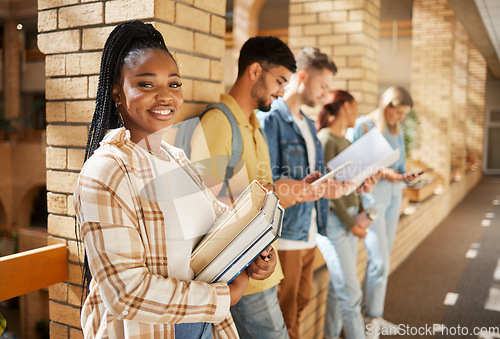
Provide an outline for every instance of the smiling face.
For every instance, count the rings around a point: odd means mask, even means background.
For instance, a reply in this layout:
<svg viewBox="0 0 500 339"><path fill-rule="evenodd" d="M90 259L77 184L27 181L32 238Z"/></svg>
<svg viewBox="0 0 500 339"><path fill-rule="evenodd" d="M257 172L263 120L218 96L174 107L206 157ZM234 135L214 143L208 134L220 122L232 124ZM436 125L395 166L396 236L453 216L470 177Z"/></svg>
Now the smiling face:
<svg viewBox="0 0 500 339"><path fill-rule="evenodd" d="M120 78L113 88L113 100L118 104L118 109L126 127L131 133L131 140L137 143L148 136L172 126L176 116L183 102L182 84L177 65L170 55L162 49L147 49L129 54L125 59Z"/></svg>
<svg viewBox="0 0 500 339"><path fill-rule="evenodd" d="M392 128L396 126L398 123L402 122L404 118L409 112L411 108L411 106L406 105L395 107L390 106L392 105L388 105L385 109L384 113L385 115L385 119L387 123L388 126Z"/></svg>
<svg viewBox="0 0 500 339"><path fill-rule="evenodd" d="M262 71L257 81L251 91L251 95L256 104L256 108L263 112L267 112L271 109L271 105L274 100L279 97L282 97L284 93L284 84L287 83L291 73L286 67L279 65L281 66L265 68L261 67Z"/></svg>

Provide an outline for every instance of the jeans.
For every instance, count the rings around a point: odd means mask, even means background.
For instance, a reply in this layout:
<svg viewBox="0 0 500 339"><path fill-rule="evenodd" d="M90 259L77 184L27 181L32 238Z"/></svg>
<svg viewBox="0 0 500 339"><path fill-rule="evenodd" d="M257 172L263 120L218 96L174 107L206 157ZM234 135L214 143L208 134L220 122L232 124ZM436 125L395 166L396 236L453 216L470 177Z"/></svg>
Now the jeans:
<svg viewBox="0 0 500 339"><path fill-rule="evenodd" d="M208 339L212 338L211 323L181 323L175 325L175 338L184 339L192 339L196 338L203 339Z"/></svg>
<svg viewBox="0 0 500 339"><path fill-rule="evenodd" d="M369 194L363 196L363 203L365 208L374 208L377 212L377 217L368 229L368 233L364 241L367 252L367 257L368 261L365 278L363 282L364 302L366 306L365 315L369 317L382 317L383 315L387 283L390 270L390 254L392 249L397 227L399 222L402 193L401 182L393 183L384 180L379 180L374 190Z"/></svg>
<svg viewBox="0 0 500 339"><path fill-rule="evenodd" d="M265 291L243 296L237 304L231 307L231 312L240 337L247 339L288 339L289 337L279 305L277 295L277 285Z"/></svg>
<svg viewBox="0 0 500 339"><path fill-rule="evenodd" d="M361 311L362 291L358 280L356 267L357 259L358 237L346 230L342 222L334 212L330 211L328 216L327 233L327 237L317 234L317 245L323 256L327 265L330 276L330 281L328 289L327 305L325 319L325 337L335 337L340 336L343 325L346 338L351 339L365 339L365 329ZM360 207L349 207L348 211L351 216L357 215Z"/></svg>

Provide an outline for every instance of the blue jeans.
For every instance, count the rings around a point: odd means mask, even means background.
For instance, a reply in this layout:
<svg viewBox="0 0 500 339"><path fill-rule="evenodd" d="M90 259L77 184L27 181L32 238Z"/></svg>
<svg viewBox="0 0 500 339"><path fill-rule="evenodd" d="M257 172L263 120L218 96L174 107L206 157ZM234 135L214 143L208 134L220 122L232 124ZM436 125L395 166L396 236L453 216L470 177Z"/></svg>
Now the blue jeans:
<svg viewBox="0 0 500 339"><path fill-rule="evenodd" d="M265 291L243 296L238 303L230 308L236 326L240 337L247 339L288 339L289 337L281 311L277 296L277 285Z"/></svg>
<svg viewBox="0 0 500 339"><path fill-rule="evenodd" d="M393 245L397 227L399 222L402 193L401 182L392 183L382 179L377 184L374 190L369 194L363 196L363 203L365 208L374 208L377 212L377 217L368 229L368 233L365 239L365 246L367 250L368 260L365 278L363 282L364 302L366 306L365 315L369 317L382 317L383 315L387 283L390 270L390 255Z"/></svg>
<svg viewBox="0 0 500 339"><path fill-rule="evenodd" d="M182 339L192 339L196 338L203 339L208 339L212 338L211 323L181 323L179 324L175 324L175 338Z"/></svg>
<svg viewBox="0 0 500 339"><path fill-rule="evenodd" d="M361 310L362 291L358 280L356 267L357 259L358 237L346 230L342 222L334 212L330 211L328 215L327 237L317 234L317 245L323 256L327 265L330 276L330 281L328 289L327 305L325 319L325 336L330 337L335 337L340 336L343 325L346 338L351 339L365 339L365 330ZM347 209L351 216L357 215L360 207L351 207Z"/></svg>

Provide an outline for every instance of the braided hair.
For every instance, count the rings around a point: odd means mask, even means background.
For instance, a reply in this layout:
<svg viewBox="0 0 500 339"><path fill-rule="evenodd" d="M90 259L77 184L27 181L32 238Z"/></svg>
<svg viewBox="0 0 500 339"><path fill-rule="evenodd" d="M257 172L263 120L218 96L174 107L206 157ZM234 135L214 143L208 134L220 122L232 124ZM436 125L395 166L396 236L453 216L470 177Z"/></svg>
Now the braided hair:
<svg viewBox="0 0 500 339"><path fill-rule="evenodd" d="M112 93L113 87L120 78L125 58L132 57L139 52L149 49L159 49L163 50L171 56L160 32L155 29L151 24L146 24L140 21L136 20L118 25L110 34L105 44L102 54L99 79L97 91L95 108L92 120L89 127L89 131L84 161L89 158L98 147L107 130L120 127L124 125L112 97Z"/></svg>
<svg viewBox="0 0 500 339"><path fill-rule="evenodd" d="M90 157L99 146L107 130L123 126L123 122L119 113L118 109L113 100L112 93L114 85L121 79L121 72L126 59L134 59L142 52L149 49L158 49L163 50L173 58L168 49L160 32L155 29L151 24L146 24L140 21L136 20L135 21L127 22L117 25L107 39L102 54L97 92L94 112L92 120L89 126L89 131L84 160L85 161ZM81 304L88 293L90 282L92 278L86 253L85 252L83 265L82 280L83 290ZM78 226L75 221L75 228L77 239L80 239Z"/></svg>

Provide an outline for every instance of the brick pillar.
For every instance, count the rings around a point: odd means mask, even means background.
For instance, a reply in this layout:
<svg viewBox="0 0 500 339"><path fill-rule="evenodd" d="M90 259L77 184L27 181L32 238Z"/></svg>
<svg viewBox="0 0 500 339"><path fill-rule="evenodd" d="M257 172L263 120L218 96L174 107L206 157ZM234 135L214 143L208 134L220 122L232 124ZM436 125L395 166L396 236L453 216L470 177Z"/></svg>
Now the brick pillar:
<svg viewBox="0 0 500 339"><path fill-rule="evenodd" d="M249 38L257 35L259 29L258 24L260 11L266 0L234 0L233 9L233 27L234 45L238 52L245 41Z"/></svg>
<svg viewBox="0 0 500 339"><path fill-rule="evenodd" d="M469 58L467 95L466 132L465 130L467 153L472 154L479 165L483 158L484 132L485 98L487 71L487 66L484 58L474 44L470 42L469 47Z"/></svg>
<svg viewBox="0 0 500 339"><path fill-rule="evenodd" d="M444 188L449 187L451 168L457 158L459 164L463 167L466 149L470 152L482 153L483 127L486 72L486 64L462 26L445 0L415 0L413 4L412 67L411 92L415 102L415 109L421 120L422 145L415 153L415 157L434 169L441 178Z"/></svg>
<svg viewBox="0 0 500 339"><path fill-rule="evenodd" d="M457 169L458 173L464 173L465 169L466 145L464 134L466 131L466 118L467 96L468 71L469 51L469 40L468 35L463 25L455 18L454 41L454 66L453 83L451 131L451 170Z"/></svg>
<svg viewBox="0 0 500 339"><path fill-rule="evenodd" d="M333 85L334 89L348 89L358 101L360 113L368 113L376 107L377 101L378 75L378 40L380 0L339 0L319 1L291 0L289 10L289 46L296 53L302 48L308 46L315 46L331 56L339 69Z"/></svg>
<svg viewBox="0 0 500 339"><path fill-rule="evenodd" d="M21 73L21 43L19 33L17 29L17 22L12 20L7 20L4 24L4 36L3 49L4 53L3 64L4 62L3 69L4 109L6 119L7 118L18 118L20 115L21 100L20 99ZM19 127L19 122L15 122L14 126Z"/></svg>
<svg viewBox="0 0 500 339"><path fill-rule="evenodd" d="M415 109L421 121L422 140L421 147L415 151L415 159L420 159L433 168L442 179L444 187L449 184L451 156L451 136L452 122L454 117L453 108L454 52L454 28L455 18L453 12L445 0L417 0L413 2L412 37L412 64L411 93L415 103Z"/></svg>
<svg viewBox="0 0 500 339"><path fill-rule="evenodd" d="M75 234L75 223L72 196L83 159L89 124L94 108L102 47L111 30L120 22L137 19L152 23L163 34L168 47L177 59L183 79L183 88L185 100L181 115L186 116L200 111L204 103L218 100L223 88L222 84L224 67L221 60L224 54L225 14L225 1L215 0L142 0L138 1L113 0L92 2L75 0L38 0L38 47L46 56L47 146L47 157L48 223L49 243L66 243L69 249L69 281L50 286L50 329L52 338L74 338L81 337L79 308L81 292L81 271Z"/></svg>
<svg viewBox="0 0 500 339"><path fill-rule="evenodd" d="M240 50L244 43L251 37L258 35L259 27L258 27L260 11L266 0L234 0L233 5L233 27L232 36L233 38L231 54L231 64L227 65L225 69L227 82L226 84L229 88L233 85L235 80L236 80L238 68L237 62Z"/></svg>

